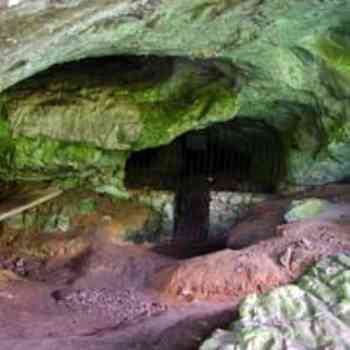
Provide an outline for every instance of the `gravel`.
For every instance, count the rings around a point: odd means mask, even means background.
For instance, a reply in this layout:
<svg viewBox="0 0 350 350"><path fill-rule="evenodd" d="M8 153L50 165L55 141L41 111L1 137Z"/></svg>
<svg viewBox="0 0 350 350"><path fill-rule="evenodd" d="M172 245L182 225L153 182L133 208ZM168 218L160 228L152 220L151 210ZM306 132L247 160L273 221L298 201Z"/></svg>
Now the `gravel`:
<svg viewBox="0 0 350 350"><path fill-rule="evenodd" d="M144 296L139 295L137 292L130 289L126 289L114 291L103 288L100 289L96 288L94 289L82 289L70 292L64 290L60 291L56 291L52 293L53 298L61 305L69 309L74 312L79 313L93 314L97 313L110 320L116 326L119 324L133 320L140 317L147 317L156 315L166 310L167 306L151 300L145 300Z"/></svg>

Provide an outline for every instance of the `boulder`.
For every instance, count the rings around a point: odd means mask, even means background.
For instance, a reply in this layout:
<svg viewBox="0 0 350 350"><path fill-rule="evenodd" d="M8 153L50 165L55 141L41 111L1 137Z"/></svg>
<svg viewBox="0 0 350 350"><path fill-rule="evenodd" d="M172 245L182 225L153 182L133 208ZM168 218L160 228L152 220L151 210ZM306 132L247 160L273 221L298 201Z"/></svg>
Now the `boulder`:
<svg viewBox="0 0 350 350"><path fill-rule="evenodd" d="M348 314L348 309L350 298L348 291L350 287L349 282L350 256L343 254L323 259L301 278L298 283L281 287L262 295L252 295L246 298L240 307L240 319L231 324L228 330L217 330L210 339L205 341L199 350L209 350L230 349L234 350L253 349L257 350L268 349L321 349L325 348L334 349L347 349L350 345L348 334L350 329L350 320Z"/></svg>
<svg viewBox="0 0 350 350"><path fill-rule="evenodd" d="M301 220L308 219L313 219L319 217L323 214L333 206L329 201L321 199L315 198L309 198L305 199L292 201L290 208L284 216L286 222L288 223Z"/></svg>

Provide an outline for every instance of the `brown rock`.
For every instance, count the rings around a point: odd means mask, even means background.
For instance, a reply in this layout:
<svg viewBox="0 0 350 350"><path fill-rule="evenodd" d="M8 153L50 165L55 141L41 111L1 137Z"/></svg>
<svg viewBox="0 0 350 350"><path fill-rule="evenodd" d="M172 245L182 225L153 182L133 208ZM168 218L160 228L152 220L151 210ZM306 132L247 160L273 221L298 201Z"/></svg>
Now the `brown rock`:
<svg viewBox="0 0 350 350"><path fill-rule="evenodd" d="M236 297L240 298L250 293L261 292L286 282L286 275L282 270L270 257L263 253L260 255L251 255L243 254L229 250L225 250L220 252L213 254L188 260L174 267L166 268L159 273L155 280L155 285L157 289L161 290L168 296L190 301L197 299L224 299L228 297L232 298Z"/></svg>
<svg viewBox="0 0 350 350"><path fill-rule="evenodd" d="M269 204L263 203L252 212L249 219L240 223L233 228L229 234L227 242L227 247L233 249L241 249L255 243L275 237L277 228L283 221L283 216L286 204L284 201L276 201L275 203Z"/></svg>

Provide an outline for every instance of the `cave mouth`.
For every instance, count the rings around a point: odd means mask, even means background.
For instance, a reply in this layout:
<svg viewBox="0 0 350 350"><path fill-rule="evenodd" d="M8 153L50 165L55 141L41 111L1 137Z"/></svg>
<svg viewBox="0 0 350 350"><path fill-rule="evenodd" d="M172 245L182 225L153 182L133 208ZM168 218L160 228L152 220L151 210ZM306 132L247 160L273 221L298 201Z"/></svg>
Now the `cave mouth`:
<svg viewBox="0 0 350 350"><path fill-rule="evenodd" d="M177 138L170 144L156 148L133 152L127 161L126 168L125 184L128 189L135 189L162 190L175 192L174 220L173 237L202 241L207 239L210 231L210 191L273 193L284 174L285 165L283 163L285 159L283 143L277 130L263 121L240 117L228 122L214 124L204 129L189 132Z"/></svg>

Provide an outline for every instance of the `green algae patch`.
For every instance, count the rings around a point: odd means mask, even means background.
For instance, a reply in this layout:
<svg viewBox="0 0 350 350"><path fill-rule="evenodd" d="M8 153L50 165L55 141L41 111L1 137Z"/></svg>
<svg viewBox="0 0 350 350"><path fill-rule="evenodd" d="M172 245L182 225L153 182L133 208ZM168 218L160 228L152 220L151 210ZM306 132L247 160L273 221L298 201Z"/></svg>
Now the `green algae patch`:
<svg viewBox="0 0 350 350"><path fill-rule="evenodd" d="M288 223L305 219L309 219L314 218L320 215L332 205L328 201L316 198L309 198L302 200L297 200L292 202L290 210L285 214L284 218Z"/></svg>
<svg viewBox="0 0 350 350"><path fill-rule="evenodd" d="M105 61L93 60L72 64L62 65L18 85L3 94L13 135L32 138L43 137L58 141L87 144L91 146L109 150L129 151L158 146L170 142L177 136L192 129L204 127L215 121L223 121L233 118L238 110L238 95L233 86L233 77L226 77L212 62L191 61L180 58L126 59L116 57Z"/></svg>
<svg viewBox="0 0 350 350"><path fill-rule="evenodd" d="M125 162L130 151L159 146L170 142L178 136L192 129L203 128L214 122L227 120L234 117L238 109L238 93L233 86L233 76L227 76L210 61L191 61L180 58L123 58L114 57L100 60L90 60L59 66L21 83L5 92L1 96L2 105L7 114L0 119L1 147L5 150L0 161L3 165L2 178L7 179L11 168L14 180L36 181L55 180L61 183L63 187L87 186L99 192L107 192L118 197L125 197L126 193L123 184Z"/></svg>
<svg viewBox="0 0 350 350"><path fill-rule="evenodd" d="M146 145L157 146L166 144L185 132L195 129L204 128L215 122L230 120L238 112L238 97L232 93L229 89L215 82L198 90L194 89L181 99L172 101L165 104L160 104L155 108L152 106L145 106L145 109L149 109L149 113L145 114L142 119L143 123L143 131L139 140L133 144L133 149L144 149Z"/></svg>
<svg viewBox="0 0 350 350"><path fill-rule="evenodd" d="M330 117L326 119L325 118L324 125L326 130L329 135L329 139L333 142L337 143L346 142L350 135L350 123L347 119L345 115L340 117Z"/></svg>
<svg viewBox="0 0 350 350"><path fill-rule="evenodd" d="M15 148L12 139L12 133L8 124L5 119L1 117L3 114L1 107L1 100L0 103L0 178L3 176L7 178L7 179L11 177L12 170L14 159Z"/></svg>
<svg viewBox="0 0 350 350"><path fill-rule="evenodd" d="M283 349L289 350L296 349L349 349L350 345L349 333L350 325L349 309L350 305L350 257L344 253L333 257L326 258L317 264L297 283L278 288L262 295L252 295L247 297L240 307L240 319L232 324L228 330L218 330L201 346L199 350L221 350L225 349L236 350L250 349L259 350L272 349L276 350Z"/></svg>
<svg viewBox="0 0 350 350"><path fill-rule="evenodd" d="M84 185L94 188L107 184L112 184L120 189L123 188L123 174L124 164L128 154L118 151L107 151L82 144L71 144L58 141L54 141L46 138L39 138L33 139L22 137L13 139L15 147L15 153L14 166L16 170L15 178L19 180L31 181L48 180L57 180L65 187L72 187Z"/></svg>
<svg viewBox="0 0 350 350"><path fill-rule="evenodd" d="M5 119L0 119L0 163L1 167L0 174L0 180L5 181L23 181L27 182L54 181L63 188L84 187L97 190L103 186L108 186L115 187L121 193L125 192L123 183L124 171L124 167L128 154L121 151L109 151L83 144L56 141L51 139L42 137L32 138L19 136L13 137L8 123ZM99 192L106 192L102 190Z"/></svg>
<svg viewBox="0 0 350 350"><path fill-rule="evenodd" d="M97 206L97 203L95 199L91 198L86 198L82 200L81 201L79 205L79 211L81 215L85 215L90 213L96 210Z"/></svg>
<svg viewBox="0 0 350 350"><path fill-rule="evenodd" d="M342 164L329 157L330 172L315 163L325 162L314 155L318 152L328 152L327 143L347 138L347 134L338 128L338 122L332 123L329 138L325 143L320 137L318 124L306 114L309 109L320 105L319 122L328 123L328 115L349 119L349 41L346 37L349 25L349 1L324 1L316 7L312 1L284 0L259 1L221 0L133 1L81 0L56 4L49 2L38 5L28 3L1 13L0 49L5 54L0 57L0 91L15 87L8 91L11 127L16 136L32 138L42 137L66 143L80 143L103 149L129 151L155 147L169 142L182 133L234 117L238 108L237 92L231 90L231 85L241 89L239 100L241 116L264 119L286 130L290 119L298 121L291 153L289 165L290 181L300 184L315 184L338 180L347 175ZM113 55L129 62L122 65L113 59L96 70L105 71L102 84L95 78L96 74L88 70L80 74L83 64L79 62L66 74L58 74L57 84L48 84L35 75L56 64L75 61L90 57L104 57ZM240 80L232 85L228 78L216 73L202 76L205 69L199 65L202 58L216 60L224 58L236 64L241 74ZM133 54L144 58L149 74L140 64L136 69L130 69ZM296 104L304 106L301 124L294 112ZM147 64L150 55L165 57L168 63L160 63L159 58ZM31 87L24 80L29 77L41 83ZM187 60L176 59L175 66L168 57L187 57ZM338 146L343 155L341 161L348 155L343 146ZM54 77L57 66L49 71L50 79ZM288 144L291 133L282 134ZM114 188L103 186L110 191ZM43 90L36 94L35 89ZM350 166L347 159L347 171Z"/></svg>
<svg viewBox="0 0 350 350"><path fill-rule="evenodd" d="M350 36L333 33L327 37L319 39L316 45L321 56L326 62L341 72L350 74Z"/></svg>

